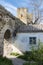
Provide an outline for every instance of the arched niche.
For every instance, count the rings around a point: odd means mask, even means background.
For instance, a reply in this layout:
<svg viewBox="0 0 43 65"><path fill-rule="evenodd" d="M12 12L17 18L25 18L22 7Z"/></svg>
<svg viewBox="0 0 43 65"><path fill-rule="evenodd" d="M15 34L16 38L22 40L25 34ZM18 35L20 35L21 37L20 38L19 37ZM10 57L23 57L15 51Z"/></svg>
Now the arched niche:
<svg viewBox="0 0 43 65"><path fill-rule="evenodd" d="M11 37L11 33L9 29L7 29L4 34L4 39L9 39Z"/></svg>

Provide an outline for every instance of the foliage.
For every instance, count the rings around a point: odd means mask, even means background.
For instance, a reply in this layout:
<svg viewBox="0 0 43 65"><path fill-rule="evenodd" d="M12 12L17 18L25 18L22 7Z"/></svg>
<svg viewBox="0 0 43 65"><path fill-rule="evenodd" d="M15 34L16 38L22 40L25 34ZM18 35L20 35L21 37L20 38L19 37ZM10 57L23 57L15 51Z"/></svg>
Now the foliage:
<svg viewBox="0 0 43 65"><path fill-rule="evenodd" d="M22 54L24 55L20 55L17 57L25 60L27 61L32 59L29 58L31 58L32 54L32 53L30 50L29 52L27 51Z"/></svg>
<svg viewBox="0 0 43 65"><path fill-rule="evenodd" d="M17 56L21 54L17 53L12 52L11 54L10 52L10 55Z"/></svg>
<svg viewBox="0 0 43 65"><path fill-rule="evenodd" d="M39 40L37 49L34 48L34 46L32 46L31 51L27 51L22 54L24 55L21 55L17 53L11 53L11 55L13 55L17 56L17 57L25 60L29 62L27 64L27 62L23 65L43 65L43 46L42 42L39 41L41 40Z"/></svg>
<svg viewBox="0 0 43 65"><path fill-rule="evenodd" d="M23 58L21 59L32 61L30 60L37 61L43 61L43 46L41 42L39 40L38 45L37 51L36 49L35 51L34 47L33 45L31 51L27 51L23 53L25 54L22 55L19 55L18 58ZM40 58L40 59L39 60L39 58Z"/></svg>
<svg viewBox="0 0 43 65"><path fill-rule="evenodd" d="M32 57L34 61L43 61L43 45L40 41L39 39L38 45L38 49L36 50L35 51L34 46L32 50L32 54L33 56Z"/></svg>
<svg viewBox="0 0 43 65"><path fill-rule="evenodd" d="M10 60L5 57L0 56L0 65L13 65L11 61L12 60Z"/></svg>
<svg viewBox="0 0 43 65"><path fill-rule="evenodd" d="M43 45L40 41L39 39L38 46L37 50L34 49L34 47L32 47L32 52L31 50L32 54L32 56L30 53L30 60L36 62L35 64L30 62L28 58L28 63L23 64L26 65L43 65ZM29 55L28 56L29 58Z"/></svg>
<svg viewBox="0 0 43 65"><path fill-rule="evenodd" d="M38 63L36 62L27 62L22 65L38 65Z"/></svg>
<svg viewBox="0 0 43 65"><path fill-rule="evenodd" d="M22 65L43 65L43 62L29 62L31 61L25 63Z"/></svg>

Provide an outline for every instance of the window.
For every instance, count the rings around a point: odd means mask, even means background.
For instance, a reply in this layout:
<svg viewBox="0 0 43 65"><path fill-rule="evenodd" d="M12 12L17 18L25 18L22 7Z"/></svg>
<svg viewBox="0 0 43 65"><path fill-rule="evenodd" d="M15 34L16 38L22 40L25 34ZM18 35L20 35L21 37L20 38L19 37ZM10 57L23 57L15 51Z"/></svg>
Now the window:
<svg viewBox="0 0 43 65"><path fill-rule="evenodd" d="M32 44L36 44L36 37L30 37L29 39L29 43Z"/></svg>
<svg viewBox="0 0 43 65"><path fill-rule="evenodd" d="M23 17L22 13L21 16L22 17Z"/></svg>

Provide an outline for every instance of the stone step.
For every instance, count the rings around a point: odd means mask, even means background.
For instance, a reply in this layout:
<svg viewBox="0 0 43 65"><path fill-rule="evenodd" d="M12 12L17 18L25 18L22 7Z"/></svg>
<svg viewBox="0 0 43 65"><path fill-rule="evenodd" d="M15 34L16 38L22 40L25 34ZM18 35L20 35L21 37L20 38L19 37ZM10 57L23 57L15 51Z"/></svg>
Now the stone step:
<svg viewBox="0 0 43 65"><path fill-rule="evenodd" d="M5 46L6 49L11 49L11 47Z"/></svg>
<svg viewBox="0 0 43 65"><path fill-rule="evenodd" d="M8 49L7 47L7 49L5 48L3 49L6 49L6 54L10 54L12 51L12 49Z"/></svg>

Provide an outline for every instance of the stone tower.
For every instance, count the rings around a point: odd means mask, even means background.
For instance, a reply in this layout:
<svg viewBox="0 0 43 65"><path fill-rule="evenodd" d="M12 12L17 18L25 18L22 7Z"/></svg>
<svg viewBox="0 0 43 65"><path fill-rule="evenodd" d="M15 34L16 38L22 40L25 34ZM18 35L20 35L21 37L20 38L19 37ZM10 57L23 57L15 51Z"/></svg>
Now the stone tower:
<svg viewBox="0 0 43 65"><path fill-rule="evenodd" d="M18 8L17 11L17 16L23 23L27 24L27 17L28 9L26 8Z"/></svg>

